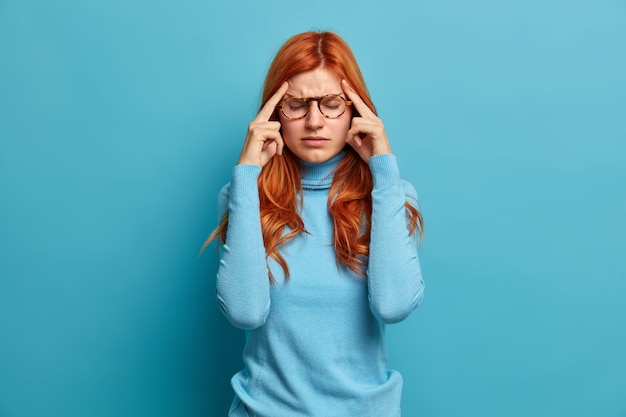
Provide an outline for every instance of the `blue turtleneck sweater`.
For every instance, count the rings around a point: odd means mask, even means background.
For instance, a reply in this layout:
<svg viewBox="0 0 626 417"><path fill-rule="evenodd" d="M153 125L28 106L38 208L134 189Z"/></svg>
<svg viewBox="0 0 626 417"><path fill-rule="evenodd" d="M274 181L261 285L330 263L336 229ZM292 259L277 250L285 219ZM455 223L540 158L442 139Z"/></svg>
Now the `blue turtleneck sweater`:
<svg viewBox="0 0 626 417"><path fill-rule="evenodd" d="M323 164L302 163L303 202L300 213L307 231L288 242L281 250L289 266L290 279L285 282L282 268L272 260L267 263L261 230L257 179L262 169L255 165L238 165L234 167L231 183L222 190L219 199L219 215L229 210L229 222L226 242L221 249L220 267L217 276L217 296L220 307L232 324L246 330L246 343L243 356L244 368L232 378L232 385L236 395L229 416L288 417L399 417L402 380L399 372L387 369L387 355L383 339L385 323L397 322L407 317L421 302L424 288L417 253L416 236L408 234L404 202L417 203L415 189L400 178L394 155L380 155L370 158L369 165L373 176L371 241L367 277L357 276L343 265L337 265L332 241L333 227L327 205L333 170L345 154L341 153ZM274 275L277 284L269 285L267 265Z"/></svg>

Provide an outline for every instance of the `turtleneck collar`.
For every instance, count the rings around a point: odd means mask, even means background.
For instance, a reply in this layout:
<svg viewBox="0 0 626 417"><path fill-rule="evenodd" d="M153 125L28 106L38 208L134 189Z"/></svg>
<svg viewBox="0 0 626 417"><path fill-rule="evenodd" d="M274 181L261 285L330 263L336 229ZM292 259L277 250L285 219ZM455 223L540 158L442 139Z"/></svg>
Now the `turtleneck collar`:
<svg viewBox="0 0 626 417"><path fill-rule="evenodd" d="M347 151L343 150L341 152L327 161L320 163L312 163L300 160L301 170L301 180L303 189L308 190L314 190L329 189L333 179L333 171L344 157Z"/></svg>

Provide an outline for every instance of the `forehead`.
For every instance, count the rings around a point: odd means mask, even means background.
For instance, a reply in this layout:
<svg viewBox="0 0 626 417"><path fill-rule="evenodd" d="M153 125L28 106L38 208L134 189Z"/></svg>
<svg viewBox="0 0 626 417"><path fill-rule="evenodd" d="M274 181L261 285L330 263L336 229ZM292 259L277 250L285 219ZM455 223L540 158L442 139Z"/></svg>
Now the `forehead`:
<svg viewBox="0 0 626 417"><path fill-rule="evenodd" d="M342 93L340 78L334 73L322 68L297 74L288 79L289 87L286 94L293 96L313 97L328 94L338 94Z"/></svg>

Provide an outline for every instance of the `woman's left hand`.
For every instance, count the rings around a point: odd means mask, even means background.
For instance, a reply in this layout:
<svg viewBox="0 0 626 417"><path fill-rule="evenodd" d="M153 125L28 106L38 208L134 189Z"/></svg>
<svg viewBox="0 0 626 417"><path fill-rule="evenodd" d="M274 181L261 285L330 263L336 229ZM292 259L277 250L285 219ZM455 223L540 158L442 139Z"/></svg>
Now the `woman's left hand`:
<svg viewBox="0 0 626 417"><path fill-rule="evenodd" d="M341 80L341 86L348 99L352 101L353 105L359 116L353 117L351 127L348 132L346 138L346 143L353 147L363 160L367 162L369 158L376 155L392 153L382 120L365 104L361 98L349 85L345 80Z"/></svg>

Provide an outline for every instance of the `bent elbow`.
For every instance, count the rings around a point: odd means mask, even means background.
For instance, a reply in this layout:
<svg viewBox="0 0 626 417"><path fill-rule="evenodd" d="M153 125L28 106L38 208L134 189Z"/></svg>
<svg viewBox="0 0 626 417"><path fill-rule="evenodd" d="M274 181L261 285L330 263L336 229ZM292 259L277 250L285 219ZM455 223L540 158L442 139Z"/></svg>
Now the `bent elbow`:
<svg viewBox="0 0 626 417"><path fill-rule="evenodd" d="M422 280L419 290L404 300L388 300L385 302L375 302L370 299L370 308L374 316L380 321L386 324L390 324L397 323L404 320L422 303L424 290L424 285Z"/></svg>
<svg viewBox="0 0 626 417"><path fill-rule="evenodd" d="M262 316L258 315L256 316L245 317L239 316L232 316L228 317L232 325L238 328L245 330L252 330L261 327L265 323L267 316Z"/></svg>
<svg viewBox="0 0 626 417"><path fill-rule="evenodd" d="M377 319L383 323L387 324L391 324L396 323L402 321L407 318L410 314L417 306L404 306L400 308L396 306L392 306L391 308L382 308L372 305L371 310L374 315Z"/></svg>
<svg viewBox="0 0 626 417"><path fill-rule="evenodd" d="M252 330L262 326L265 322L269 313L270 306L269 303L264 306L259 305L257 306L240 306L240 308L229 308L218 295L218 302L220 309L232 325L238 328L246 330Z"/></svg>

